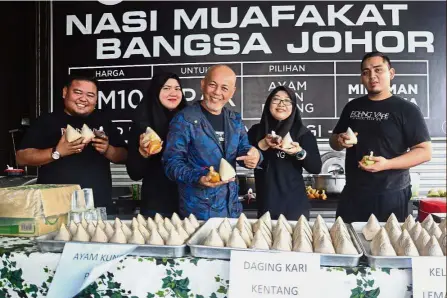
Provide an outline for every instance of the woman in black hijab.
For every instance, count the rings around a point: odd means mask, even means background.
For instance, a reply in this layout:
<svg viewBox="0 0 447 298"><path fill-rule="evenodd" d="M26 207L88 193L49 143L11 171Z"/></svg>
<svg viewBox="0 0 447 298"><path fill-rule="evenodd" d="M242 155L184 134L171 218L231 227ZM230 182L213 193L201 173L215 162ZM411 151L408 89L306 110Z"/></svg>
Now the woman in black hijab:
<svg viewBox="0 0 447 298"><path fill-rule="evenodd" d="M162 73L156 75L152 78L150 87L145 98L141 102L135 111L132 127L130 133L128 148L127 171L131 179L137 181L143 179L141 195L141 209L140 213L146 216L153 216L157 212L165 216L169 216L174 212L178 212L179 205L178 198L177 185L165 176L161 160L163 147L156 151L151 156L146 149L148 144L143 141L144 133L147 127L151 127L160 137L163 143L166 139L170 121L179 110L183 109L186 105L186 101L183 94L179 78L176 74L170 73Z"/></svg>
<svg viewBox="0 0 447 298"><path fill-rule="evenodd" d="M283 86L279 86L272 91L266 101L260 123L255 125L249 130L248 135L251 144L263 151L264 162L259 166L263 169L255 169L255 176L256 196L258 204L258 217L270 210L272 218L276 219L281 214L292 220L297 220L299 216L304 215L308 218L310 205L306 193L302 174L304 168L308 173L320 173L322 164L320 155L315 136L303 125L294 92Z"/></svg>

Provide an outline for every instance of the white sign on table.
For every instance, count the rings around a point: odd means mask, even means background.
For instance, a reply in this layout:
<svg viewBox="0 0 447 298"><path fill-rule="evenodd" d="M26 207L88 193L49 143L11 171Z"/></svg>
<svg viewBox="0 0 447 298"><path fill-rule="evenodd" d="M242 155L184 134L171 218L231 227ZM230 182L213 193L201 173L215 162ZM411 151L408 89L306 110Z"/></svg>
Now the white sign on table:
<svg viewBox="0 0 447 298"><path fill-rule="evenodd" d="M230 277L229 298L272 297L319 297L319 287L314 281L322 279L319 277L320 267L320 255L307 253L287 252L276 253L272 252L260 252L232 251L230 263Z"/></svg>
<svg viewBox="0 0 447 298"><path fill-rule="evenodd" d="M446 257L416 257L412 259L413 294L413 298L443 298L447 297L446 264L447 260Z"/></svg>
<svg viewBox="0 0 447 298"><path fill-rule="evenodd" d="M94 244L72 243L66 243L60 260L57 267L56 272L51 283L47 297L52 298L70 298L76 295L110 268L135 249L137 245L131 245L109 244L105 245L101 244Z"/></svg>

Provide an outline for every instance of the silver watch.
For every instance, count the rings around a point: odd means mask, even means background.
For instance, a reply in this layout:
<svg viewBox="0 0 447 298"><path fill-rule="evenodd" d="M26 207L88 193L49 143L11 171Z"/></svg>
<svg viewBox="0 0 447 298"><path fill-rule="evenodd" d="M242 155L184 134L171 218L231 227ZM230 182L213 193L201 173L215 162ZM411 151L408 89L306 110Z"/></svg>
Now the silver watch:
<svg viewBox="0 0 447 298"><path fill-rule="evenodd" d="M61 155L60 154L56 149L56 148L55 146L52 150L52 152L51 157L55 160L56 160L60 159Z"/></svg>

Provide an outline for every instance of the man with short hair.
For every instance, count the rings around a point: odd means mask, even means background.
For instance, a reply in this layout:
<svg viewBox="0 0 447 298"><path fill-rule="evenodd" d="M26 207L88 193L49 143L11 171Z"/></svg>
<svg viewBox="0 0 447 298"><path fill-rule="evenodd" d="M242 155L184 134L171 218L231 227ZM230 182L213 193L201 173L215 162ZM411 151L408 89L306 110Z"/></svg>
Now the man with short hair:
<svg viewBox="0 0 447 298"><path fill-rule="evenodd" d="M238 198L238 187L234 179L227 181L211 182L207 175L210 165L219 170L220 159L224 157L234 168L237 160L240 165L249 168L255 168L262 159L260 152L249 144L247 134L240 115L224 107L227 102L231 99L236 89L236 75L230 67L223 65L218 65L210 68L201 83L203 100L180 111L171 122L163 158L166 175L178 184L180 199L180 212L182 216L187 216L192 213L201 220L206 220L211 217L238 217L242 211L242 206Z"/></svg>
<svg viewBox="0 0 447 298"><path fill-rule="evenodd" d="M127 146L116 128L112 127L112 123L105 112L95 110L98 98L97 82L94 78L82 77L71 77L63 90L62 95L64 104L63 108L41 116L27 131L21 143L16 157L19 165L38 166L39 170L37 184L78 184L83 188L92 188L96 207L111 207L112 199L112 189L110 163L124 163L127 158ZM83 138L70 142L66 138L65 131L68 125L80 131L85 123L91 129L103 130L105 134L103 138L95 137L89 141Z"/></svg>
<svg viewBox="0 0 447 298"><path fill-rule="evenodd" d="M399 221L404 221L408 213L408 202L411 197L411 190L409 169L431 159L431 142L428 130L422 114L418 106L391 93L391 81L396 73L388 57L379 52L372 52L364 56L361 63L361 80L368 92L368 95L354 99L346 105L343 111L330 139L330 144L333 149L339 151L346 149L345 169L346 173L346 185L337 209L337 216L341 216L346 222L361 221L367 221L370 215L374 214L380 221L385 221L393 212ZM351 137L346 132L349 126L357 136L357 144L350 144ZM373 156L364 160L364 156L370 156L371 151Z"/></svg>

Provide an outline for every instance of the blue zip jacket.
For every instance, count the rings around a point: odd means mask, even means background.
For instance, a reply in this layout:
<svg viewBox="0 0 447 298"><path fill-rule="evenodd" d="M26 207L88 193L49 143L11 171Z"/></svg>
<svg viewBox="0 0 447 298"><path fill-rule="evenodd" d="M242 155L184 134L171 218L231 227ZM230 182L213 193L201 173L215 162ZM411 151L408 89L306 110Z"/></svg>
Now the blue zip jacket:
<svg viewBox="0 0 447 298"><path fill-rule="evenodd" d="M225 158L235 168L237 157L246 155L251 146L249 142L240 114L223 107L225 135L225 150L223 150L214 130L201 109L199 101L179 112L171 121L163 155L163 161L165 172L168 178L177 182L180 199L179 211L181 216L185 217L192 213L199 219L204 220L213 217L238 217L242 211L242 206L238 198L238 186L235 181L215 188L202 187L198 182L201 176L205 176L208 172L211 165L218 171L221 158ZM237 162L243 167L243 162ZM259 164L262 160L262 155Z"/></svg>

